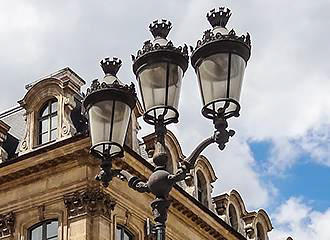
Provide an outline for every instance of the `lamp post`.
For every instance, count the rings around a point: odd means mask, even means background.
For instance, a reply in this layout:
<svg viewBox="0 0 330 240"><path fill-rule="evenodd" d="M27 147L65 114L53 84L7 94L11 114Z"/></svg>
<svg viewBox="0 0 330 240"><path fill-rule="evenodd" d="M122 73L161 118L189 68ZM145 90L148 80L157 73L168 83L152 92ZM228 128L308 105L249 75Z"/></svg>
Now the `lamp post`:
<svg viewBox="0 0 330 240"><path fill-rule="evenodd" d="M139 192L152 192L155 196L155 200L151 204L155 221L154 230L157 240L165 240L165 224L170 203L168 199L169 193L176 182L184 180L193 168L198 157L203 150L212 143L217 143L220 150L224 149L225 145L234 134L234 130L227 130L229 118L239 116L240 107L239 100L245 67L250 56L250 35L237 36L234 30L228 31L226 25L231 15L229 9L221 8L217 10L213 9L206 15L213 29L205 31L202 40L198 41L195 48L191 47L191 62L196 72L203 104L202 115L213 121L215 128L214 134L200 143L190 155L182 161L178 171L174 174L169 173L166 169L168 158L165 148L166 125L178 122L179 114L177 109L179 100L182 79L188 66L188 46L176 47L167 38L172 26L170 22L165 20L155 21L148 27L154 37L153 41L148 40L138 52L136 57L132 55L133 65L133 71L137 79L142 98L143 107L145 112L143 117L145 122L154 126L156 137L155 149L153 157L154 170L146 183L124 170L111 170L111 159L123 156L123 143L126 132L131 111L134 107L136 99L134 85L128 86L122 85L115 76L122 62L118 59L101 61L101 65L106 75L103 83L93 81L92 86L87 92L84 102L84 106L88 111L92 144L91 153L102 160L100 173L95 179L102 181L104 186L108 186L109 182L115 176L128 180L128 186Z"/></svg>

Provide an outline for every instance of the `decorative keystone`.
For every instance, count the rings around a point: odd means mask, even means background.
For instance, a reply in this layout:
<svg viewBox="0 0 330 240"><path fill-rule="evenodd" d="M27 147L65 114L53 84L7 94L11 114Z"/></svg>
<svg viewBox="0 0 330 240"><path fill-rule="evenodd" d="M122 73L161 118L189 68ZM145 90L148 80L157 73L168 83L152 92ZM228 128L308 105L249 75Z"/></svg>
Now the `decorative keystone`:
<svg viewBox="0 0 330 240"><path fill-rule="evenodd" d="M112 60L111 61L109 57L105 58L106 59L101 60L100 64L105 74L109 74L115 76L119 70L122 64L122 61L114 56Z"/></svg>
<svg viewBox="0 0 330 240"><path fill-rule="evenodd" d="M166 39L166 38L172 27L172 25L170 21L163 19L161 21L157 20L153 21L149 26L149 29L152 34L155 37L153 38L160 37Z"/></svg>
<svg viewBox="0 0 330 240"><path fill-rule="evenodd" d="M207 18L210 24L214 27L221 26L219 27L225 28L228 21L231 15L231 10L227 8L225 9L224 7L220 7L218 11L216 9L212 9L211 11L207 13Z"/></svg>

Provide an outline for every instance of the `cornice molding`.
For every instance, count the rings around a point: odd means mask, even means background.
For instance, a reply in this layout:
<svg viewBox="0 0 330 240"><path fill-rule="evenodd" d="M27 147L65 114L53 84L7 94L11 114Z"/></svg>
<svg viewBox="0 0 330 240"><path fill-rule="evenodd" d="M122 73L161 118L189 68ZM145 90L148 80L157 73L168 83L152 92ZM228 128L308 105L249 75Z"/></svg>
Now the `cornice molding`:
<svg viewBox="0 0 330 240"><path fill-rule="evenodd" d="M195 213L178 201L174 199L172 200L172 204L171 206L178 210L181 213L186 217L190 219L190 220L194 222L194 224L206 232L214 238L214 239L219 240L227 240L219 231L211 226Z"/></svg>

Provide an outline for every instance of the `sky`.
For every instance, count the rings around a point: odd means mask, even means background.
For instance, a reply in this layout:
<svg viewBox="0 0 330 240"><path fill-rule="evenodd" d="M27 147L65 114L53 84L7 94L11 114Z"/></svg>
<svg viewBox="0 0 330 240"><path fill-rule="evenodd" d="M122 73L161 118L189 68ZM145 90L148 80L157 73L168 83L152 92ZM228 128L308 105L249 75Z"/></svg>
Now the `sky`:
<svg viewBox="0 0 330 240"><path fill-rule="evenodd" d="M0 1L0 72L1 76L0 95L0 112L15 105L25 94L25 85L60 69L68 66L78 73L89 84L93 79L104 77L98 63L102 58L116 56L124 61L118 76L124 83L136 82L132 69L131 55L141 48L145 40L152 39L147 26L154 20L164 18L170 20L173 26L168 38L178 45L186 44L194 46L205 30L211 28L205 17L209 10L225 5L233 11L227 27L239 34L251 33L252 53L246 69L241 98L241 117L229 120L229 127L235 130L236 134L230 141L224 151L219 151L216 146L211 146L203 153L211 162L219 179L214 185L213 196L235 189L240 192L249 210L264 208L271 217L274 229L270 234L270 240L282 240L289 236L301 240L314 239L329 240L330 232L330 126L330 90L329 55L330 1L285 0L271 1L258 0L242 1L187 0L167 1L123 1L33 0L25 1ZM179 107L180 123L169 127L176 135L182 146L184 154L188 155L198 143L214 133L212 123L201 115L200 111L202 106L195 74L191 65L184 76ZM151 132L152 128L141 122L140 137Z"/></svg>

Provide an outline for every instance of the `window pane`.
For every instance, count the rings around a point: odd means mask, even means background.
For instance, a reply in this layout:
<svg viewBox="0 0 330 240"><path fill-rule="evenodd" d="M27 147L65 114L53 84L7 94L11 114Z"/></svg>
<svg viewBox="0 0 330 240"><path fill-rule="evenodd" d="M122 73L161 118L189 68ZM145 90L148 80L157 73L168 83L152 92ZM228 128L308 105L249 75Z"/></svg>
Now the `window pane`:
<svg viewBox="0 0 330 240"><path fill-rule="evenodd" d="M124 235L124 240L131 240L131 238L129 234L125 232Z"/></svg>
<svg viewBox="0 0 330 240"><path fill-rule="evenodd" d="M29 240L42 240L42 226L40 226L36 228L31 231L31 239Z"/></svg>
<svg viewBox="0 0 330 240"><path fill-rule="evenodd" d="M51 106L51 113L53 113L57 111L57 101L56 101L52 103Z"/></svg>
<svg viewBox="0 0 330 240"><path fill-rule="evenodd" d="M52 130L57 128L57 119L58 121L57 115L53 116L51 118L51 130Z"/></svg>
<svg viewBox="0 0 330 240"><path fill-rule="evenodd" d="M58 222L56 221L54 221L48 224L47 225L47 238L49 238L57 236L58 232Z"/></svg>
<svg viewBox="0 0 330 240"><path fill-rule="evenodd" d="M47 133L48 132L48 128L49 120L48 119L44 119L43 121L42 119L40 123L41 127L41 133Z"/></svg>
<svg viewBox="0 0 330 240"><path fill-rule="evenodd" d="M48 132L45 133L40 135L40 140L39 138L40 144L41 144L45 143L49 141Z"/></svg>
<svg viewBox="0 0 330 240"><path fill-rule="evenodd" d="M123 240L121 238L121 234L122 230L121 229L117 227L116 232L116 240Z"/></svg>
<svg viewBox="0 0 330 240"><path fill-rule="evenodd" d="M48 104L41 110L40 115L42 117L44 117L48 115L49 113L49 105Z"/></svg>
<svg viewBox="0 0 330 240"><path fill-rule="evenodd" d="M50 140L51 141L56 139L57 131L56 129L51 131Z"/></svg>

